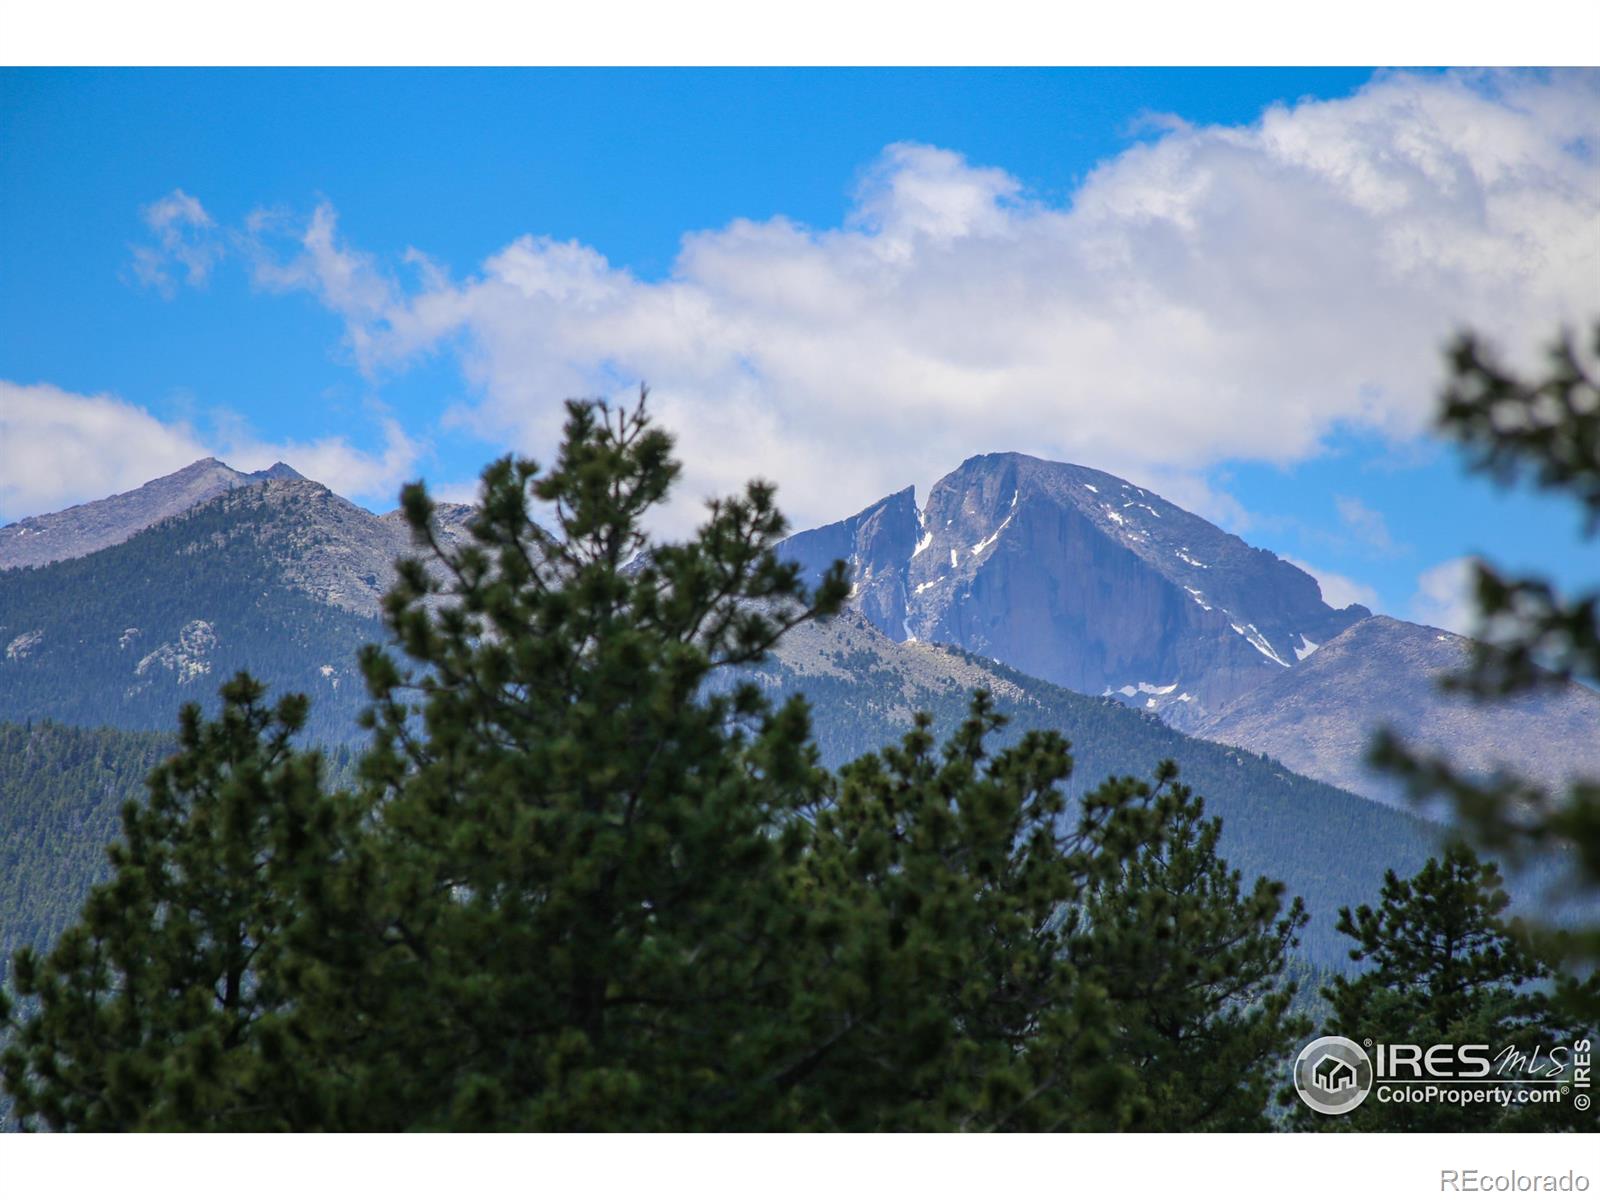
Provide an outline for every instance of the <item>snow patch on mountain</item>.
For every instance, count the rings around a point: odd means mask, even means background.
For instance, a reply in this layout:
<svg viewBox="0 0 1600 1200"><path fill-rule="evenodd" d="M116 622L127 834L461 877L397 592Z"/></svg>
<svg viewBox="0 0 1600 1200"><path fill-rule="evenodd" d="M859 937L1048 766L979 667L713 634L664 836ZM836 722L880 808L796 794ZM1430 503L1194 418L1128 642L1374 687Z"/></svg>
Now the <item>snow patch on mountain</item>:
<svg viewBox="0 0 1600 1200"><path fill-rule="evenodd" d="M971 552L975 555L981 553L996 541L1002 531L1011 523L1012 516L1008 516L992 534L981 541L972 545ZM956 553L952 550L952 556ZM953 560L952 566L956 565Z"/></svg>
<svg viewBox="0 0 1600 1200"><path fill-rule="evenodd" d="M1176 681L1167 685L1156 685L1142 681L1135 684L1125 685L1116 690L1121 694L1130 698L1138 694L1144 694L1152 696L1165 696L1175 691L1178 685Z"/></svg>
<svg viewBox="0 0 1600 1200"><path fill-rule="evenodd" d="M1230 627L1237 633L1245 638L1262 655L1286 668L1291 666L1275 652L1253 623L1243 627L1233 622Z"/></svg>

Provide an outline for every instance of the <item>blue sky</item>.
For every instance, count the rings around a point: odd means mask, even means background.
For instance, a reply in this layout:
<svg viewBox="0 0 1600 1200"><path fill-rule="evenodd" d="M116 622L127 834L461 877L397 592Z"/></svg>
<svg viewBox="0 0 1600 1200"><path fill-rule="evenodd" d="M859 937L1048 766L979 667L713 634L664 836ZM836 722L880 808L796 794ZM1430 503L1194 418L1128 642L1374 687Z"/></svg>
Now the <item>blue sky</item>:
<svg viewBox="0 0 1600 1200"><path fill-rule="evenodd" d="M1570 508L1472 480L1426 431L1444 334L1471 320L1522 356L1559 323L1600 312L1596 73L1477 76L1437 71L1063 70L4 71L0 84L0 521L122 490L210 451L248 468L280 456L372 508L388 508L399 481L418 476L462 497L481 463L508 448L547 454L562 396L652 384L690 465L676 524L691 520L695 501L756 472L777 479L798 525L834 520L909 482L924 488L967 455L1010 448L1126 474L1319 573L1328 592L1405 616L1449 620L1458 559L1480 552L1578 584L1596 574Z"/></svg>

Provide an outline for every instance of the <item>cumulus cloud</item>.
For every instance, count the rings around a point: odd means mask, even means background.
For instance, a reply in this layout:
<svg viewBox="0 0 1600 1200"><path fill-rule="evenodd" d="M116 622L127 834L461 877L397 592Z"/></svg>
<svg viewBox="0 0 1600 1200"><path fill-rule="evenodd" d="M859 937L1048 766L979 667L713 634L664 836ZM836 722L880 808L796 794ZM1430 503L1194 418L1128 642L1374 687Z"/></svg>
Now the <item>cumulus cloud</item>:
<svg viewBox="0 0 1600 1200"><path fill-rule="evenodd" d="M1379 597L1374 588L1349 577L1313 565L1300 559L1284 556L1285 560L1309 574L1318 582L1324 602L1335 608L1344 608L1351 604L1360 604L1374 611L1379 610Z"/></svg>
<svg viewBox="0 0 1600 1200"><path fill-rule="evenodd" d="M643 281L584 244L529 235L509 243L467 277L453 277L413 250L406 279L340 238L334 208L323 203L302 227L268 215L253 221L252 270L262 287L307 290L343 319L356 361L371 374L400 370L423 354L455 354L473 393L448 422L535 454L548 454L558 434L564 396L624 393L646 379L690 469L679 500L693 504L758 472L781 483L783 505L800 524L833 519L910 482L924 486L973 452L1014 448L1203 494L1206 469L1232 458L1286 463L1312 455L1341 427L1402 439L1422 430L1432 410L1442 342L1466 322L1493 332L1513 358L1538 346L1557 323L1587 317L1600 271L1600 74L1418 74L1384 74L1349 98L1275 106L1246 127L1173 123L1096 169L1064 206L1041 201L1005 171L935 146L894 144L865 172L851 212L838 228L811 229L778 216L687 235L668 278Z"/></svg>
<svg viewBox="0 0 1600 1200"><path fill-rule="evenodd" d="M322 483L341 495L372 500L381 507L394 506L401 483L414 477L423 447L393 417L383 417L378 422L383 441L382 449L372 453L353 447L342 435L309 440L268 441L245 439L225 444L219 456L240 470L260 470L280 460L289 464L306 477Z"/></svg>
<svg viewBox="0 0 1600 1200"><path fill-rule="evenodd" d="M110 395L81 395L47 384L24 385L0 380L0 521L10 521L128 490L208 456L220 457L239 470L260 469L282 460L341 494L392 506L400 483L413 475L422 449L391 417L380 420L384 448L376 452L360 450L341 437L279 443L255 438L243 427L206 437L187 423L165 423L144 409Z"/></svg>
<svg viewBox="0 0 1600 1200"><path fill-rule="evenodd" d="M23 385L0 380L0 517L9 520L139 486L151 478L174 470L211 453L187 426L165 424L144 410L107 395L82 396L47 384Z"/></svg>
<svg viewBox="0 0 1600 1200"><path fill-rule="evenodd" d="M181 271L183 281L192 286L204 285L217 261L223 256L224 247L214 221L197 199L179 188L145 207L141 214L144 223L155 238L154 244L137 244L132 247L131 271L138 281L170 298L177 291L175 273Z"/></svg>
<svg viewBox="0 0 1600 1200"><path fill-rule="evenodd" d="M1414 621L1470 636L1476 624L1476 610L1473 587L1475 559L1468 557L1459 557L1441 562L1423 571L1418 577L1417 588L1410 605L1411 617Z"/></svg>

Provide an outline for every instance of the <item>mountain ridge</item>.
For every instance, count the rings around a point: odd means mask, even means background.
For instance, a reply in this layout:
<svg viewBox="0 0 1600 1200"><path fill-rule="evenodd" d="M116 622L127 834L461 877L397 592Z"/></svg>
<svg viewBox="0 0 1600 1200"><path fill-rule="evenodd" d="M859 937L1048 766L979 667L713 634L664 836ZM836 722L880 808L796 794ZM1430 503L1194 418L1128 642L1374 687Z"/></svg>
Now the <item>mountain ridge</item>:
<svg viewBox="0 0 1600 1200"><path fill-rule="evenodd" d="M176 516L229 490L277 480L305 478L282 461L256 472L240 472L215 457L208 457L128 491L50 513L28 516L0 528L0 571L68 560L120 543L160 521Z"/></svg>
<svg viewBox="0 0 1600 1200"><path fill-rule="evenodd" d="M1560 789L1579 777L1600 778L1600 695L1580 685L1552 683L1551 688L1486 705L1433 686L1440 677L1463 672L1471 661L1471 640L1445 630L1376 615L1348 628L1299 668L1239 698L1193 731L1201 737L1267 754L1299 773L1396 805L1404 802L1403 786L1366 766L1366 750L1378 728L1389 727L1419 751L1445 753L1462 772L1485 779L1505 769L1549 789Z"/></svg>
<svg viewBox="0 0 1600 1200"><path fill-rule="evenodd" d="M813 579L840 557L852 568L851 606L893 645L943 645L1013 668L1029 678L1137 708L1180 730L1277 759L1305 776L1395 804L1398 789L1364 767L1367 741L1385 723L1477 770L1491 769L1482 747L1495 746L1500 764L1542 781L1600 772L1600 712L1591 693L1550 693L1486 715L1439 696L1433 683L1462 659L1435 654L1442 633L1389 618L1347 639L1376 617L1359 605L1333 610L1310 575L1138 486L1092 468L1001 452L970 457L935 484L922 508L909 486L838 522L793 534L779 549ZM381 599L393 579L393 561L415 550L402 512L375 515L282 464L246 475L209 458L110 502L145 492L145 516L214 488L212 496L94 553L0 573L0 685L55 698L48 714L64 720L124 721L120 693L146 694L166 705L214 691L210 673L256 662L280 662L291 685L317 695L334 688L333 706L348 716L361 687L337 658L340 639L381 637ZM448 545L465 539L473 508L441 502L434 511L438 536ZM162 545L121 560L71 568L148 535ZM258 593L250 603L220 593L229 570ZM211 571L211 594L190 604L192 566ZM117 619L120 599L138 602L142 617ZM92 611L94 630L73 628L74 610ZM334 636L338 612L365 624ZM169 711L135 724L159 729ZM28 716L20 698L0 713ZM132 568L144 582L131 586L121 576Z"/></svg>

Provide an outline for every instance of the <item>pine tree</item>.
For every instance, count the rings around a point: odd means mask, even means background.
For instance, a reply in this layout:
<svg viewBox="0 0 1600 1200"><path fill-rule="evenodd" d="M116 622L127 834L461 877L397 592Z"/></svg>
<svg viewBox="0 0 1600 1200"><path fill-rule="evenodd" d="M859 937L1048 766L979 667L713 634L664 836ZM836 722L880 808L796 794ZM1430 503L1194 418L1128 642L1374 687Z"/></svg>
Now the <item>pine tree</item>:
<svg viewBox="0 0 1600 1200"><path fill-rule="evenodd" d="M1462 446L1471 465L1506 486L1523 480L1577 502L1587 539L1600 535L1600 379L1593 364L1600 355L1600 323L1596 321L1586 353L1567 335L1551 346L1549 370L1539 378L1524 378L1500 364L1479 338L1464 334L1449 351L1450 377L1442 398L1438 427ZM1515 863L1553 849L1572 861L1571 890L1588 901L1600 895L1600 779L1574 779L1559 793L1506 774L1487 781L1458 771L1445 756L1412 751L1390 733L1375 742L1373 762L1403 778L1417 799L1444 797L1478 840ZM1564 598L1548 579L1508 576L1486 562L1474 567L1479 633L1470 669L1444 682L1448 687L1489 701L1572 679L1600 681L1600 582ZM1591 966L1600 949L1600 924L1550 937L1551 953ZM1600 1016L1600 991L1591 971L1589 992L1573 999L1592 1021Z"/></svg>
<svg viewBox="0 0 1600 1200"><path fill-rule="evenodd" d="M1071 940L1073 961L1105 988L1116 1013L1114 1056L1136 1068L1151 1101L1141 1127L1177 1131L1269 1129L1268 1104L1292 1045L1310 1030L1310 1023L1290 1012L1297 987L1285 978L1287 957L1308 917L1299 898L1284 909L1282 884L1262 878L1244 893L1240 877L1217 853L1222 821L1204 819L1204 803L1176 781L1176 767L1168 763L1158 771L1156 785L1168 793L1173 806L1163 837L1117 863L1115 873L1095 882L1076 922L1081 928Z"/></svg>
<svg viewBox="0 0 1600 1200"><path fill-rule="evenodd" d="M1378 906L1341 910L1338 929L1358 943L1349 956L1367 969L1353 978L1337 979L1323 994L1333 1007L1329 1031L1367 1043L1487 1045L1493 1054L1510 1045L1525 1053L1570 1041L1573 1031L1551 993L1555 969L1531 948L1522 930L1502 916L1509 903L1496 865L1480 861L1471 849L1459 843L1428 863L1410 880L1387 873ZM1473 1104L1381 1104L1370 1101L1343 1117L1323 1117L1299 1107L1296 1118L1303 1127L1403 1131L1473 1131L1566 1127L1579 1115L1566 1105L1505 1106L1492 1102Z"/></svg>
<svg viewBox="0 0 1600 1200"><path fill-rule="evenodd" d="M43 957L26 948L14 956L13 985L32 1016L17 1025L0 1061L0 1074L22 1121L83 1130L236 1128L287 1128L294 1120L297 1070L281 1056L288 996L278 970L304 875L315 872L331 828L317 754L296 751L290 741L305 723L305 698L289 695L268 709L262 686L242 676L223 687L221 717L205 723L193 704L182 710L179 752L150 775L147 799L123 807L123 839L110 848L114 878L92 890L80 920ZM10 1024L16 1002L0 995L0 1022Z"/></svg>
<svg viewBox="0 0 1600 1200"><path fill-rule="evenodd" d="M325 1011L350 1013L360 1031L330 1025L331 1045L359 1035L365 1045L338 1121L386 1127L621 1129L732 1127L763 1118L729 1097L729 1080L758 1069L794 968L781 951L794 919L785 902L783 867L802 851L804 827L793 815L822 785L801 701L772 708L750 683L717 688L713 673L755 662L794 624L837 609L846 589L838 570L811 596L773 550L786 529L767 485L753 484L742 498L717 502L692 541L649 546L640 519L665 496L677 473L668 436L648 423L642 405L630 413L574 402L559 459L547 473L531 461L504 459L487 470L472 544L453 550L430 540L430 504L419 486L406 489L402 504L431 561L404 562L387 613L406 663L375 647L364 653L375 740L360 769L371 807L382 815L363 858L338 875L330 891L351 908L330 915L329 930L384 929L383 953L358 942L329 948ZM543 505L553 527L535 521L533 505Z"/></svg>
<svg viewBox="0 0 1600 1200"><path fill-rule="evenodd" d="M1062 786L1071 771L1070 753L1060 735L1035 731L996 755L985 742L1004 721L981 691L961 728L936 752L925 715L900 744L850 764L816 813L813 849L798 863L798 907L816 916L805 969L818 985L797 992L791 1023L809 1045L790 1103L805 1126L851 1129L1076 1130L1126 1128L1143 1112L1142 1081L1112 1049L1113 1014L1105 990L1076 970L1065 952L1062 906L1082 903L1094 878L1114 872L1117 860L1160 837L1171 812L1170 798L1132 780L1110 781L1070 811Z"/></svg>

